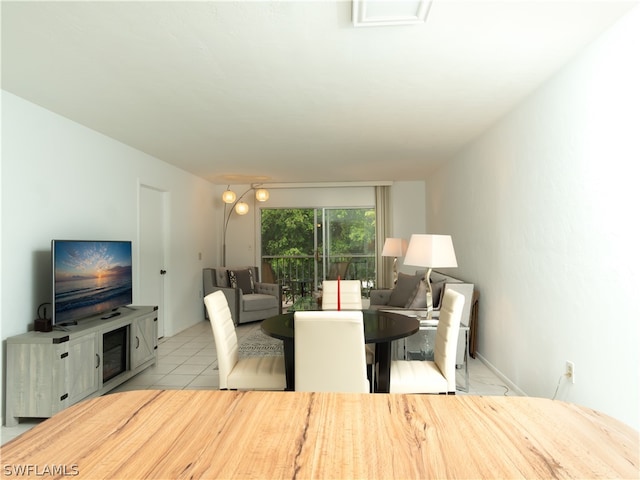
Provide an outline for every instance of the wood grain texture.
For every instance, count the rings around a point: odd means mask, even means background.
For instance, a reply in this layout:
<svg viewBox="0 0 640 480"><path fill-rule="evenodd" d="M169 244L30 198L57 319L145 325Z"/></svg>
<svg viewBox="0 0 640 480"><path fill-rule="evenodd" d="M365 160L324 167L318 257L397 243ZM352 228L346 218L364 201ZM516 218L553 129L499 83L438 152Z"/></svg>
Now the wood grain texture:
<svg viewBox="0 0 640 480"><path fill-rule="evenodd" d="M279 392L183 391L147 390L106 395L74 405L2 447L3 476L15 465L76 465L80 478L165 479L194 478L556 478L639 478L638 432L606 415L572 404L540 398Z"/></svg>

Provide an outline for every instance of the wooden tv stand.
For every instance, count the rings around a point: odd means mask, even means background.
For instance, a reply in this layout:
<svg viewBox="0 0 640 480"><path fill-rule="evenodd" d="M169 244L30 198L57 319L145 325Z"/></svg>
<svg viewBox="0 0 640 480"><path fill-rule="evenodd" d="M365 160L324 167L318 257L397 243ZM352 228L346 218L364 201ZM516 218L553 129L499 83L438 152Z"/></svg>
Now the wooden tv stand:
<svg viewBox="0 0 640 480"><path fill-rule="evenodd" d="M15 426L21 417L48 417L86 398L99 396L111 390L155 363L157 359L157 306L132 306L118 308L119 315L104 319L105 314L78 321L77 325L68 326L48 332L31 332L7 338L6 410L5 421L7 426ZM123 349L116 344L115 351L125 362L114 376L105 380L105 372L110 372L113 355L104 351L105 339L113 337L115 331L124 336ZM113 346L107 346L108 350L113 350Z"/></svg>

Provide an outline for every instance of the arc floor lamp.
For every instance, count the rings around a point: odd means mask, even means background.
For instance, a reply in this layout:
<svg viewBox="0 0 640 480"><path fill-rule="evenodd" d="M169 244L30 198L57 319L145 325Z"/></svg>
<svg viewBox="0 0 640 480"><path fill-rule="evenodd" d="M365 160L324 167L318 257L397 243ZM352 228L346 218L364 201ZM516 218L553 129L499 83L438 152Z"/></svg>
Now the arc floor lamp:
<svg viewBox="0 0 640 480"><path fill-rule="evenodd" d="M238 197L237 197L236 193L231 190L229 184L226 191L222 193L222 198L224 205L223 222L223 243L222 266L226 268L226 239L228 224L231 216L234 211L239 215L246 215L249 211L249 205L245 202L241 200L251 191L255 191L255 199L259 202L266 202L269 198L269 191L259 186L261 185L253 185L244 192ZM228 205L232 205L227 210Z"/></svg>

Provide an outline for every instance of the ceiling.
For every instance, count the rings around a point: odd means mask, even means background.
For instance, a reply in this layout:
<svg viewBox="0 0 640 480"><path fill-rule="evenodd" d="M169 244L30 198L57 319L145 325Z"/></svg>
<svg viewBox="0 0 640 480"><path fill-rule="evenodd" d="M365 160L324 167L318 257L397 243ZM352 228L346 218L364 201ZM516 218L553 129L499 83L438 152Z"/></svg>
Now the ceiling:
<svg viewBox="0 0 640 480"><path fill-rule="evenodd" d="M2 88L8 91L153 156L216 183L412 180L451 156L513 108L634 4L608 1L433 0L426 22L418 25L354 28L351 17L351 1L249 1L183 2L2 2Z"/></svg>

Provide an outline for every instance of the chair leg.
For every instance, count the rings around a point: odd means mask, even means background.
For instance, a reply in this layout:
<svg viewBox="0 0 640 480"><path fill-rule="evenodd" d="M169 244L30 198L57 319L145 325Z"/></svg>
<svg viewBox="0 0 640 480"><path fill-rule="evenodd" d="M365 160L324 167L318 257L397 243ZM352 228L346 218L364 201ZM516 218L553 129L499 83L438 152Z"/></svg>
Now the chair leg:
<svg viewBox="0 0 640 480"><path fill-rule="evenodd" d="M373 373L374 371L373 364L368 364L367 367L367 377L369 381L370 389L370 393L374 393L374 382Z"/></svg>

